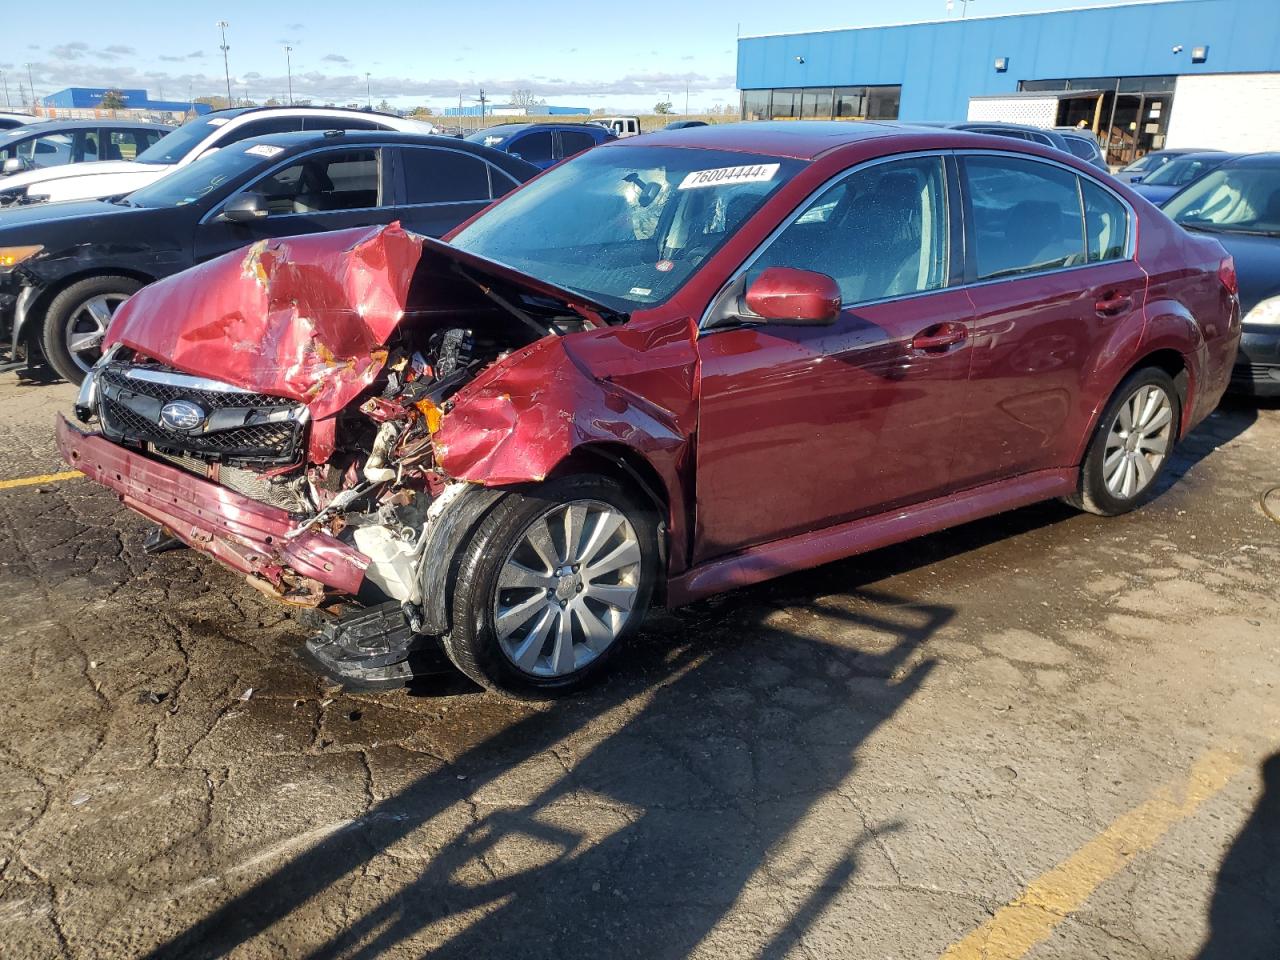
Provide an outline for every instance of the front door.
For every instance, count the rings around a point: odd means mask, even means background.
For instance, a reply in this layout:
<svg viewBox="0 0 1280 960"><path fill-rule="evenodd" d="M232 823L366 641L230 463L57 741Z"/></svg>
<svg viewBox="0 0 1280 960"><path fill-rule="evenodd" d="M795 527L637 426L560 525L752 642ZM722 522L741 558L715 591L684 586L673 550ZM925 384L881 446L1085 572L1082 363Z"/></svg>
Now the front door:
<svg viewBox="0 0 1280 960"><path fill-rule="evenodd" d="M854 171L818 196L748 265L746 285L767 266L789 266L825 273L837 279L845 306L833 326L739 325L703 330L698 343L701 367L695 562L941 494L949 487L949 469L966 398L971 304L963 289L951 289L951 215L946 162L940 155L872 164Z"/></svg>
<svg viewBox="0 0 1280 960"><path fill-rule="evenodd" d="M269 215L248 223L235 223L219 220L220 205L213 208L196 229L195 256L197 263L265 238L287 236L391 222L397 213L392 204L393 192L385 174L385 149L374 147L354 149L349 147L315 151L268 173L242 189L240 193L257 193L265 199Z"/></svg>
<svg viewBox="0 0 1280 960"><path fill-rule="evenodd" d="M967 236L969 289L975 308L969 407L953 468L955 485L967 487L1037 470L1070 467L1096 399L1088 381L1092 372L1105 364L1112 332L1143 310L1147 276L1131 255L1128 208L1097 182L1052 163L1003 155L961 157L961 174L969 211Z"/></svg>

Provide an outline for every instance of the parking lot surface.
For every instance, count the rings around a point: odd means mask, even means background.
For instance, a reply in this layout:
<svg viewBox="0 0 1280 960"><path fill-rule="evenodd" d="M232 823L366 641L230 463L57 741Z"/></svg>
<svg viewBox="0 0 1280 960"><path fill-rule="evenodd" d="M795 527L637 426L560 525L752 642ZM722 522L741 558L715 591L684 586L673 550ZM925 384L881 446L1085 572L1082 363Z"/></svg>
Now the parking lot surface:
<svg viewBox="0 0 1280 960"><path fill-rule="evenodd" d="M1157 499L1136 513L1108 521L1049 503L652 617L608 683L561 705L520 705L482 693L448 672L394 692L350 693L329 687L295 656L307 630L286 610L192 551L143 555L144 521L57 461L51 419L74 395L67 385L20 384L8 375L0 383L0 930L4 957L703 957L1032 958L1277 957L1280 948L1280 656L1280 529L1259 508L1259 494L1280 482L1280 407L1229 404L1185 441ZM761 477L761 509L786 490Z"/></svg>

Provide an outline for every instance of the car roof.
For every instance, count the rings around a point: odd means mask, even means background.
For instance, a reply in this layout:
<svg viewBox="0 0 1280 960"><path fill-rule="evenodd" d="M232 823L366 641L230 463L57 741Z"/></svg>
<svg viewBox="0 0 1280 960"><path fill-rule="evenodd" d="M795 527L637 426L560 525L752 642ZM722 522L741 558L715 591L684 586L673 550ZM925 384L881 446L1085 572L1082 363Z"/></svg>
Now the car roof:
<svg viewBox="0 0 1280 960"><path fill-rule="evenodd" d="M1253 167L1270 169L1280 167L1280 152L1263 152L1259 153L1245 154L1228 160L1223 164L1235 167Z"/></svg>
<svg viewBox="0 0 1280 960"><path fill-rule="evenodd" d="M319 111L332 112L348 115L367 117L384 117L400 120L407 119L397 114L363 109L344 107L316 105L273 105L229 108L213 111L196 119L207 119L211 117L234 118L251 113L296 111L302 113Z"/></svg>
<svg viewBox="0 0 1280 960"><path fill-rule="evenodd" d="M539 121L523 122L514 121L514 122L493 125L475 132L479 134L488 134L495 131L516 132L534 129L564 129L579 130L589 127L586 123L567 121L558 122L554 121L546 122ZM592 129L599 130L597 126Z"/></svg>
<svg viewBox="0 0 1280 960"><path fill-rule="evenodd" d="M630 138L606 144L611 149L625 146L678 146L754 153L799 159L811 160L828 151L849 144L887 136L917 136L924 138L937 135L929 130L872 121L746 121L687 128L676 131L662 130L647 134L641 138Z"/></svg>
<svg viewBox="0 0 1280 960"><path fill-rule="evenodd" d="M224 149L231 149L259 145L279 147L291 154L323 144L341 145L380 144L434 146L473 154L509 171L522 172L525 167L537 170L523 160L505 152L447 135L385 130L313 130L269 134L236 141Z"/></svg>
<svg viewBox="0 0 1280 960"><path fill-rule="evenodd" d="M148 129L163 130L168 132L178 128L167 125L146 121L104 119L100 120L69 120L45 119L36 123L24 125L13 129L29 133L39 130L42 135L51 131L107 127Z"/></svg>

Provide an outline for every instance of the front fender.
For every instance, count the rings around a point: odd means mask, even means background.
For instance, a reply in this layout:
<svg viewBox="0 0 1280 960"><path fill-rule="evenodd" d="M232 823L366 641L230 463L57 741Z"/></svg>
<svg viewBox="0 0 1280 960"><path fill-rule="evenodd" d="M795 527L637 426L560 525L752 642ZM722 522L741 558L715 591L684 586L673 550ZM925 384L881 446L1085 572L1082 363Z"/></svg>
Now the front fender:
<svg viewBox="0 0 1280 960"><path fill-rule="evenodd" d="M601 444L624 448L643 458L662 482L669 507L671 569L682 569L686 557L688 478L695 411L695 362L691 327L683 322L675 329L648 332L618 328L564 337L548 337L518 351L493 366L456 395L435 436L436 463L451 477L488 487L542 481L579 450Z"/></svg>

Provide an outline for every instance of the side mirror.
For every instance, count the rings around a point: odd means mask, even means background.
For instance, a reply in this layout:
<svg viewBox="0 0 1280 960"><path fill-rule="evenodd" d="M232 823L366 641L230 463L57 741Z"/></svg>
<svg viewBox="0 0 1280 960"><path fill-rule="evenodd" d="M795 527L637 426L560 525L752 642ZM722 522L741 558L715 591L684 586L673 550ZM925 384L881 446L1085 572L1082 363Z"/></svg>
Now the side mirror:
<svg viewBox="0 0 1280 960"><path fill-rule="evenodd" d="M1143 175L1131 175L1129 182L1132 184L1140 183L1143 179Z"/></svg>
<svg viewBox="0 0 1280 960"><path fill-rule="evenodd" d="M755 315L765 320L788 325L831 325L840 315L842 299L838 285L832 277L821 273L788 267L768 267L749 286L743 299L746 307Z"/></svg>
<svg viewBox="0 0 1280 960"><path fill-rule="evenodd" d="M5 175L9 175L23 172L30 169L30 163L25 157L13 157L5 160L2 168Z"/></svg>
<svg viewBox="0 0 1280 960"><path fill-rule="evenodd" d="M265 199L262 195L254 193L242 193L233 197L228 201L219 215L218 219L225 222L238 223L249 223L261 218L268 216L269 212L267 208Z"/></svg>

